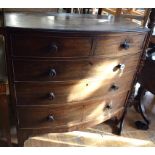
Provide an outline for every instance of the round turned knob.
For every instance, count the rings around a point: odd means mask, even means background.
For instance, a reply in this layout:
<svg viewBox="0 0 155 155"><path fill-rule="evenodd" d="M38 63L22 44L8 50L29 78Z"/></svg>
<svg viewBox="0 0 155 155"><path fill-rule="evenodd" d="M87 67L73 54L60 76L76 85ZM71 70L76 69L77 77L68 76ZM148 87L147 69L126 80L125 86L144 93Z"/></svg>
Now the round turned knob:
<svg viewBox="0 0 155 155"><path fill-rule="evenodd" d="M109 102L105 107L105 109L109 109L108 110L112 109L112 106Z"/></svg>
<svg viewBox="0 0 155 155"><path fill-rule="evenodd" d="M110 89L115 91L119 89L120 88L116 85L114 84L110 87L112 88Z"/></svg>
<svg viewBox="0 0 155 155"><path fill-rule="evenodd" d="M130 47L128 42L127 41L123 41L125 42L121 44L121 47L127 50L129 47Z"/></svg>
<svg viewBox="0 0 155 155"><path fill-rule="evenodd" d="M58 50L58 46L55 44L51 44L49 47L49 51L53 52L57 52Z"/></svg>
<svg viewBox="0 0 155 155"><path fill-rule="evenodd" d="M118 69L122 71L125 69L125 64L119 64L113 68L113 71L117 71Z"/></svg>
<svg viewBox="0 0 155 155"><path fill-rule="evenodd" d="M89 61L89 63L88 61L89 65L93 66L93 62Z"/></svg>
<svg viewBox="0 0 155 155"><path fill-rule="evenodd" d="M124 70L125 66L125 64L120 64L117 66L120 70Z"/></svg>
<svg viewBox="0 0 155 155"><path fill-rule="evenodd" d="M48 117L47 115L47 120L50 121L54 121L54 116L53 115L49 115Z"/></svg>
<svg viewBox="0 0 155 155"><path fill-rule="evenodd" d="M48 94L48 98L49 100L53 100L55 97L54 93L52 92Z"/></svg>
<svg viewBox="0 0 155 155"><path fill-rule="evenodd" d="M54 69L50 69L49 72L49 76L51 77L55 77L56 75L56 70Z"/></svg>

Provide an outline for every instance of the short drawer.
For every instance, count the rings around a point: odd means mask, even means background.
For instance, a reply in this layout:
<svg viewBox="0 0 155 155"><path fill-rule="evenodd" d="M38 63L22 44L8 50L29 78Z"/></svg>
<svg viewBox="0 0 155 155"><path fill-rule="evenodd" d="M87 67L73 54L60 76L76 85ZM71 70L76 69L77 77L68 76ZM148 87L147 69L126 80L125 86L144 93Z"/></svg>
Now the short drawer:
<svg viewBox="0 0 155 155"><path fill-rule="evenodd" d="M105 58L106 59L99 58L71 60L56 60L54 61L44 60L39 61L35 60L27 60L23 59L17 60L13 60L14 74L14 80L17 81L66 81L77 80L86 79L94 77L109 78L111 78L115 76L119 76L123 71L123 73L136 69L139 59L140 55L139 53L137 54L128 56L128 57L112 58L111 59Z"/></svg>
<svg viewBox="0 0 155 155"><path fill-rule="evenodd" d="M22 83L24 82L16 83L15 85L17 101L18 106L19 105L53 105L53 106L65 104L75 104L71 102L76 102L94 99L95 98L103 98L104 96L115 95L126 90L127 91L129 90L132 82L135 71L134 70L130 72L122 75L122 76L115 78L110 79L98 78L90 80L83 80L76 82L68 82L70 83L62 82L38 83Z"/></svg>
<svg viewBox="0 0 155 155"><path fill-rule="evenodd" d="M68 127L73 125L82 121L83 113L83 106L81 105L76 105L72 106L64 106L56 108L54 108L49 106L35 107L17 107L17 112L19 123L19 127L22 128L52 128L63 127L67 126Z"/></svg>
<svg viewBox="0 0 155 155"><path fill-rule="evenodd" d="M53 57L82 57L87 56L90 54L92 41L90 38L81 38L75 37L71 38L65 37L48 37L44 35L42 36L34 36L18 35L14 35L16 36L12 36L12 54L13 56L32 57L48 58Z"/></svg>
<svg viewBox="0 0 155 155"><path fill-rule="evenodd" d="M124 108L126 99L127 97L127 93L129 92L124 92L119 94L118 94L114 96L108 96L103 99L97 100L93 102L92 102L84 107L84 116L83 121L88 121L94 119L98 118L96 117L101 117L102 120L103 118L103 122L104 121L108 119L112 117L111 116L115 113L115 114L122 108Z"/></svg>
<svg viewBox="0 0 155 155"><path fill-rule="evenodd" d="M97 38L96 41L95 55L112 56L118 56L125 55L133 53L135 53L139 52L142 48L143 42L145 37L145 33L139 34L127 33L125 33L123 34L111 36L106 36L102 38Z"/></svg>

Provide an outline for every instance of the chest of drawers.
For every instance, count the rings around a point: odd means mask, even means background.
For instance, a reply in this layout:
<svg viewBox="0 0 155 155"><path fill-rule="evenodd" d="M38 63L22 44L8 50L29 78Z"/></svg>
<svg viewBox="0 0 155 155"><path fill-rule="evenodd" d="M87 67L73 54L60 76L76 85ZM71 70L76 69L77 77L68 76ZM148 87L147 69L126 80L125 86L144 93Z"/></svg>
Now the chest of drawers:
<svg viewBox="0 0 155 155"><path fill-rule="evenodd" d="M124 19L118 21L113 20L109 21L103 17L73 15L49 14L5 14L7 62L12 103L16 112L17 126L19 144L23 145L24 140L31 135L48 132L65 132L75 130L79 130L88 127L93 126L115 117L122 117L128 98L138 67L144 47L146 37L149 30L145 28L141 28L137 25Z"/></svg>

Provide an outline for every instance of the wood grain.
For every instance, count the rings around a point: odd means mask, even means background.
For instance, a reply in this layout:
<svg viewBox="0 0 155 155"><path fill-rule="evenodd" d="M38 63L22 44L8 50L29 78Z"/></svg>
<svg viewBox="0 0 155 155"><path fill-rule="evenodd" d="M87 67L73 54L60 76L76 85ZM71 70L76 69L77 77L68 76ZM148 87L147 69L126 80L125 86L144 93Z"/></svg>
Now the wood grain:
<svg viewBox="0 0 155 155"><path fill-rule="evenodd" d="M115 95L112 100L111 97L108 97L103 99L93 100L95 101L81 102L80 104L76 105L69 105L71 106L66 105L59 107L44 106L40 107L34 106L33 107L29 106L19 106L17 107L17 111L19 119L19 127L22 128L59 128L67 126L73 126L77 124L79 124L84 121L88 121L91 119L95 119L95 117L99 117L101 114L106 117L106 115L112 115L112 113L118 110L119 110L119 108L123 107L124 101L126 97L126 92L119 95ZM54 120L50 121L47 119L49 115L53 115ZM109 103L109 101L113 109L110 109L110 110L106 107ZM104 118L102 118L102 121L104 121Z"/></svg>
<svg viewBox="0 0 155 155"><path fill-rule="evenodd" d="M23 83L23 82L15 84L16 93L17 101L17 105L50 105L53 107L65 104L77 104L77 102L94 99L95 98L102 98L106 96L109 96L117 94L123 91L127 91L131 88L130 87L133 77L134 73L135 75L135 70L132 71L127 73L128 74L123 74L120 78L116 77L111 79L102 80L102 79L83 80L76 82L67 82L69 83L63 82L42 83ZM115 85L119 87L118 90L113 90L111 86ZM49 96L51 92L55 96Z"/></svg>
<svg viewBox="0 0 155 155"><path fill-rule="evenodd" d="M82 37L80 38L74 37L76 38L70 37L72 38L66 37L56 37L52 36L55 34L51 34L51 36L43 34L42 36L28 35L29 36L24 35L20 34L22 35L13 35L12 38L12 49L13 47L12 54L14 56L34 57L48 58L55 57L80 57L89 56L89 55L91 51L91 47L92 39L90 38L86 38Z"/></svg>
<svg viewBox="0 0 155 155"><path fill-rule="evenodd" d="M51 128L55 128L58 126L66 126L70 124L80 122L82 121L83 111L83 106L81 105L76 105L74 106L70 106L68 107L66 106L54 108L49 106L43 107L27 107L29 106L23 107L18 107L19 125L20 128L46 128L50 127ZM48 120L48 116L51 115L53 116L54 120Z"/></svg>
<svg viewBox="0 0 155 155"><path fill-rule="evenodd" d="M123 72L127 72L136 68L138 60L139 60L140 55L139 53L135 55L130 55L130 57L126 58L126 56L117 58L110 58L112 59L107 58L103 59L104 58L98 58L80 59L72 60L74 59L62 60L51 60L53 61L45 60L39 60L39 61L27 59L15 59L13 60L14 72L14 80L17 81L68 81L75 80L86 79L94 77L98 77L100 76L101 78L112 77L119 74L117 74L119 70L119 69L116 71L112 71L120 64L125 64L125 68ZM56 73L56 75L52 77L50 76L49 75L50 69L54 69Z"/></svg>
<svg viewBox="0 0 155 155"><path fill-rule="evenodd" d="M103 99L98 100L100 101L92 102L91 104L91 102L85 106L84 107L84 121L94 120L98 117L101 117L104 121L104 117L106 118L107 116L111 117L115 112L121 110L119 109L124 108L124 104L127 96L126 97L127 92L122 92L124 93L117 93L117 95L112 96L108 96Z"/></svg>
<svg viewBox="0 0 155 155"><path fill-rule="evenodd" d="M142 49L143 42L145 37L145 34L141 33L143 34L130 33L130 34L127 33L126 35L125 33L119 36L107 37L106 36L102 38L97 38L96 40L96 44L95 55L112 56L118 56L125 55L133 53L136 53ZM125 42L126 41L129 46L129 48L127 49L123 48L122 46Z"/></svg>

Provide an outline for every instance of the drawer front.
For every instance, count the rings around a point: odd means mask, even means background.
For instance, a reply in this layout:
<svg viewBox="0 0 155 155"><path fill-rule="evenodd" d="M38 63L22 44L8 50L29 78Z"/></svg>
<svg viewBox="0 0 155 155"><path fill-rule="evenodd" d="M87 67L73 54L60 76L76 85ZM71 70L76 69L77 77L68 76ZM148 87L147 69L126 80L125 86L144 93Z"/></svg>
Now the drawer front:
<svg viewBox="0 0 155 155"><path fill-rule="evenodd" d="M73 38L53 37L27 36L18 35L12 37L12 55L16 56L31 57L39 57L43 58L58 57L79 57L88 56L91 50L91 46L92 42L90 38Z"/></svg>
<svg viewBox="0 0 155 155"><path fill-rule="evenodd" d="M17 81L64 81L77 80L86 79L94 77L103 77L110 78L115 76L119 76L121 72L125 73L134 69L136 69L138 62L140 54L138 53L127 58L126 56L118 58L112 59L106 59L98 58L82 60L69 60L45 61L15 60L13 61L14 71L14 80ZM123 67L125 64L125 68Z"/></svg>
<svg viewBox="0 0 155 155"><path fill-rule="evenodd" d="M118 94L114 96L109 96L95 102L93 102L89 104L84 107L84 116L83 121L88 121L93 119L97 119L95 118L99 117L104 120L106 120L110 118L111 118L112 115L117 113L120 109L124 107L125 101L127 97L127 92L123 92L123 93Z"/></svg>
<svg viewBox="0 0 155 155"><path fill-rule="evenodd" d="M85 102L81 102L77 105L72 106L74 105L61 106L54 108L49 107L51 106L44 106L40 107L32 106L34 107L26 106L18 106L17 108L17 112L19 123L19 128L48 128L54 129L57 128L62 128L74 126L82 123L83 122L87 122L90 120L96 119L98 117L103 116L102 119L103 121L108 119L111 116L122 108L123 108L127 94L127 92L124 93L116 95L118 96L109 97L102 99L93 100Z"/></svg>
<svg viewBox="0 0 155 155"><path fill-rule="evenodd" d="M96 44L95 55L112 56L118 56L125 55L133 53L136 53L140 51L142 47L145 36L145 34L136 34L138 35L132 34L121 34L118 36L106 36L102 38L97 38L96 40Z"/></svg>
<svg viewBox="0 0 155 155"><path fill-rule="evenodd" d="M94 98L97 98L109 95L115 95L126 90L126 91L130 89L131 83L132 82L135 71L134 70L126 74L124 74L118 78L106 79L99 78L92 80L82 80L78 82L74 82L66 83L62 82L42 83L25 83L21 82L15 84L16 91L17 103L19 105L50 105L56 106L62 104L73 104L72 102L84 101L85 100L90 100Z"/></svg>
<svg viewBox="0 0 155 155"><path fill-rule="evenodd" d="M81 105L77 105L73 106L64 106L56 108L51 108L50 106L38 107L17 107L17 112L19 123L19 127L22 128L54 128L66 126L71 126L82 121L83 111L83 106Z"/></svg>

